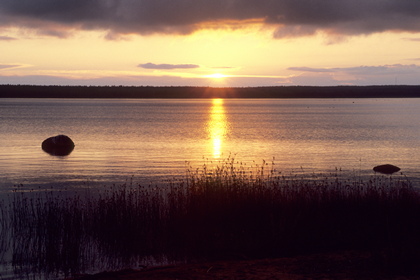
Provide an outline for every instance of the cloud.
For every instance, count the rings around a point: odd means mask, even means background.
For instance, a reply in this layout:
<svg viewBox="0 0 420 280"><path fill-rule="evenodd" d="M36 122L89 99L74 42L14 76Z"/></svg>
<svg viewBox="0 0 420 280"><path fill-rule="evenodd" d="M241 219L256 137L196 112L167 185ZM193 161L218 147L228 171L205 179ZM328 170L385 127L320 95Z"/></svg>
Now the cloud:
<svg viewBox="0 0 420 280"><path fill-rule="evenodd" d="M275 27L274 38L282 38L313 35L319 32L324 32L332 36L369 34L387 31L395 31L420 32L420 1L410 0L335 0L331 1L319 0L184 0L77 0L70 1L42 0L21 1L10 0L1 0L0 5L0 26L9 26L26 27L47 30L40 33L63 37L62 28L91 30L95 29L108 31L112 34L140 34L145 35L154 33L179 34L188 34L202 28L225 27L229 22L237 28L250 22L259 22L264 25ZM61 31L55 34L54 29Z"/></svg>
<svg viewBox="0 0 420 280"><path fill-rule="evenodd" d="M420 71L417 66L417 72L414 71L409 74L398 74L394 73L378 75L361 75L354 73L352 74L340 72L302 72L293 74L288 76L270 77L261 77L247 76L235 77L235 76L224 78L222 84L213 79L202 77L180 77L163 75L159 76L136 75L104 76L93 78L78 77L68 78L62 76L42 75L8 75L4 72L0 71L0 84L21 84L44 85L67 85L106 86L113 85L117 86L121 85L130 86L223 86L232 87L298 85L319 86L354 85L364 86L365 85L418 85Z"/></svg>
<svg viewBox="0 0 420 280"><path fill-rule="evenodd" d="M302 67L289 67L288 70L296 71L307 72L314 72L318 73L327 72L333 72L336 70L333 70L338 68L329 68L331 69L325 68L320 68Z"/></svg>
<svg viewBox="0 0 420 280"><path fill-rule="evenodd" d="M237 67L225 66L222 66L218 67L211 67L211 69L237 69Z"/></svg>
<svg viewBox="0 0 420 280"><path fill-rule="evenodd" d="M365 85L380 84L384 85L395 84L418 84L418 79L420 75L420 66L413 64L408 65L398 64L391 65L367 66L335 68L323 68L301 67L289 67L288 70L301 73L293 76L292 81L296 84L317 84L321 81L325 81L322 84L332 85L337 84ZM330 80L328 84L326 80Z"/></svg>
<svg viewBox="0 0 420 280"><path fill-rule="evenodd" d="M44 85L72 85L95 86L117 86L121 85L130 86L186 86L184 85L193 86L200 86L200 80L196 79L186 79L178 77L168 76L126 76L114 77L114 76L94 78L70 78L47 75L34 75L12 76L4 76L0 75L0 84L9 84Z"/></svg>
<svg viewBox="0 0 420 280"><path fill-rule="evenodd" d="M165 70L180 69L190 69L199 68L199 65L191 64L161 64L148 63L144 64L140 64L137 66L143 68L148 69Z"/></svg>
<svg viewBox="0 0 420 280"><path fill-rule="evenodd" d="M259 86L276 86L281 85L281 79L273 77L231 77L225 78L223 83L221 84L213 79L202 77L184 77L184 78L173 76L155 76L131 75L114 77L116 76L109 76L94 78L70 78L48 75L33 75L11 76L4 76L0 75L0 84L19 84L42 85L73 85L96 86L117 86L121 85L128 86L213 86L217 87L222 86L236 87Z"/></svg>
<svg viewBox="0 0 420 280"><path fill-rule="evenodd" d="M23 65L6 64L0 64L0 70L5 69L7 69L20 67Z"/></svg>
<svg viewBox="0 0 420 280"><path fill-rule="evenodd" d="M9 41L16 40L16 38L7 36L0 36L0 41Z"/></svg>
<svg viewBox="0 0 420 280"><path fill-rule="evenodd" d="M420 41L420 38L403 38L408 41L412 41L416 42Z"/></svg>
<svg viewBox="0 0 420 280"><path fill-rule="evenodd" d="M364 66L341 68L322 68L300 67L289 67L288 70L295 71L307 72L320 73L341 73L339 72L345 73L361 75L376 75L405 74L409 74L420 73L420 66L412 64L410 65L395 64L393 65L371 66Z"/></svg>
<svg viewBox="0 0 420 280"><path fill-rule="evenodd" d="M314 26L304 25L288 25L277 28L272 35L276 38L293 37L297 37L308 36L316 34L317 30L318 29Z"/></svg>

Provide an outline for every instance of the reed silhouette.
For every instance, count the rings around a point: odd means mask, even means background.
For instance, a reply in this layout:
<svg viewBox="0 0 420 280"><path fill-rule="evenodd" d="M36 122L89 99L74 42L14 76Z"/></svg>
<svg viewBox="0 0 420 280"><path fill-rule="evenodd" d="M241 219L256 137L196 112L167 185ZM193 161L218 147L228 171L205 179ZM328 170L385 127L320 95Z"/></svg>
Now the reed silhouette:
<svg viewBox="0 0 420 280"><path fill-rule="evenodd" d="M34 193L15 192L9 206L0 208L2 217L0 246L3 250L10 242L13 254L13 264L17 271L23 272L27 269L41 273L60 273L68 275L96 269L115 269L128 266L136 266L151 258L158 262L171 261L280 257L314 253L347 250L360 250L372 252L378 265L394 271L420 273L418 265L420 258L420 194L406 179L389 176L375 176L368 180L341 177L339 171L328 176L315 174L305 177L296 175L284 176L276 171L274 162L249 166L229 158L214 165L209 162L198 168L188 168L184 179L179 181L171 180L164 186L143 186L128 182L119 186L112 186L104 191L94 190L70 195L58 192Z"/></svg>

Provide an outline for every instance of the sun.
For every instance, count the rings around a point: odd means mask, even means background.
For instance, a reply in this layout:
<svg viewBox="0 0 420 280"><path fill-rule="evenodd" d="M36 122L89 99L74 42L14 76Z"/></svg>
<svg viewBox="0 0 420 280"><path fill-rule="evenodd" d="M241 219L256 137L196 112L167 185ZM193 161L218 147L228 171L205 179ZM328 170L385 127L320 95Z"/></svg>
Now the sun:
<svg viewBox="0 0 420 280"><path fill-rule="evenodd" d="M220 73L213 73L215 74L211 74L206 76L207 78L218 79L222 79L228 77L227 75Z"/></svg>

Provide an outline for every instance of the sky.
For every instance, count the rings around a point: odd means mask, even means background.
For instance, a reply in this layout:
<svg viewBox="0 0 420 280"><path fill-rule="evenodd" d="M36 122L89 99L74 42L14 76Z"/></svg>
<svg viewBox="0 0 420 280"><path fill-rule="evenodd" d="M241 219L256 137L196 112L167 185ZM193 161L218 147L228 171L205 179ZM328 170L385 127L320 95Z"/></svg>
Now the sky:
<svg viewBox="0 0 420 280"><path fill-rule="evenodd" d="M73 85L175 86L201 86L232 87L310 85L319 86L342 85L420 85L420 1L414 0L71 0L0 0L0 84Z"/></svg>

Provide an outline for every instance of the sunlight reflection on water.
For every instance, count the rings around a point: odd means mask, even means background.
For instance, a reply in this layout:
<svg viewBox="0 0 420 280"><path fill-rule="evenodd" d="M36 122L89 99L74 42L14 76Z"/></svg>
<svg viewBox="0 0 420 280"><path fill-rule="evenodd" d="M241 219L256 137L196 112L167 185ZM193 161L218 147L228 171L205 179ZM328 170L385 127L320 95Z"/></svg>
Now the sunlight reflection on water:
<svg viewBox="0 0 420 280"><path fill-rule="evenodd" d="M212 147L213 157L217 159L221 157L222 153L222 147L224 139L228 133L228 129L229 125L225 114L225 110L223 104L223 99L213 99L209 114L209 120L207 124L207 128L211 142L210 146Z"/></svg>

